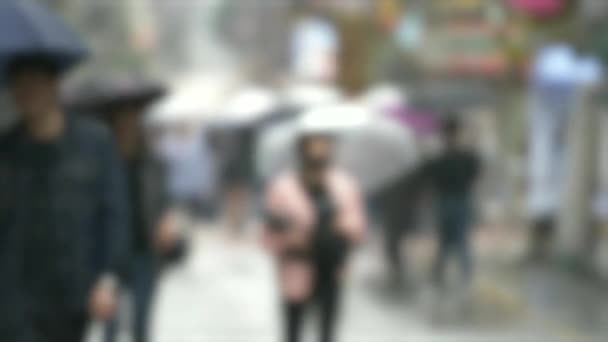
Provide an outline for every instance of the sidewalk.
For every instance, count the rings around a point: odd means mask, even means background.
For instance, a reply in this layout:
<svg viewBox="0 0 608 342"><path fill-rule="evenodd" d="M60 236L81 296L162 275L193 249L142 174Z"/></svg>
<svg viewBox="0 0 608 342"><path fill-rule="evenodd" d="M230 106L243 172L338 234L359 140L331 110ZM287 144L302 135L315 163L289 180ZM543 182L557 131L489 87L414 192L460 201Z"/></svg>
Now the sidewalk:
<svg viewBox="0 0 608 342"><path fill-rule="evenodd" d="M499 261L508 257L518 243L509 244L505 238L483 233L475 239L480 260L477 277L466 306L453 305L446 319L436 319L434 309L438 303L450 309L450 295L444 298L431 288L426 281L429 263L432 257L432 238L424 237L407 242L411 252L412 273L417 280L414 291L400 293L388 290L379 243L373 238L356 253L345 291L342 322L338 341L351 342L500 341L534 342L557 341L602 341L598 336L608 336L608 302L601 291L592 291L587 284L549 271L509 267ZM272 264L263 251L251 240L235 243L230 241L217 229L208 228L198 232L193 243L193 253L185 264L166 273L161 285L154 322L153 336L156 342L279 342L280 323ZM312 326L316 321L309 318L306 330L310 341L316 341Z"/></svg>

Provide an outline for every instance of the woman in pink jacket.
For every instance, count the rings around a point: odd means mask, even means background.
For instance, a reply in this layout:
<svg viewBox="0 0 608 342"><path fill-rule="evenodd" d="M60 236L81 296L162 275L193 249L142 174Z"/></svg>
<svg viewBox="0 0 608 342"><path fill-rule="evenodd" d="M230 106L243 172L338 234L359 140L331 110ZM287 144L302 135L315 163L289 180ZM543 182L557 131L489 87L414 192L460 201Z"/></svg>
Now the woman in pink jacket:
<svg viewBox="0 0 608 342"><path fill-rule="evenodd" d="M337 313L342 277L350 247L363 239L366 227L366 215L360 191L356 183L345 173L332 165L334 144L331 136L318 133L303 135L298 144L299 167L295 170L286 172L276 178L269 187L266 194L265 203L267 213L264 230L264 243L276 259L280 281L285 323L285 339L289 342L299 341L300 330L303 313L309 304L316 302L320 310L321 342L333 342L333 334Z"/></svg>

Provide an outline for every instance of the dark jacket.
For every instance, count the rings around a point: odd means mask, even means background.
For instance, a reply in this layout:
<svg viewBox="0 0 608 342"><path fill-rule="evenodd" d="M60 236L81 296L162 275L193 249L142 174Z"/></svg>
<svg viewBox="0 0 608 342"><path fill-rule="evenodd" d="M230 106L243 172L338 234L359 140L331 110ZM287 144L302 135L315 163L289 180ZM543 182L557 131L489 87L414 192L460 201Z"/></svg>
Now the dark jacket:
<svg viewBox="0 0 608 342"><path fill-rule="evenodd" d="M161 220L169 208L169 200L166 165L158 158L149 153L144 153L137 161L131 162L127 162L131 209L131 234L132 238L131 253L151 253L153 249L153 241L156 230Z"/></svg>
<svg viewBox="0 0 608 342"><path fill-rule="evenodd" d="M65 132L55 142L42 145L31 142L20 125L0 140L0 273L2 277L0 292L0 341L31 341L35 332L31 322L85 311L92 284L104 273L115 273L125 261L128 237L128 206L123 169L108 131L94 122L75 116L68 116Z"/></svg>
<svg viewBox="0 0 608 342"><path fill-rule="evenodd" d="M415 169L402 174L396 179L385 186L376 194L376 198L381 206L383 216L385 220L385 228L401 230L407 228L412 228L411 224L415 221L414 217L416 213L421 191L419 170Z"/></svg>
<svg viewBox="0 0 608 342"><path fill-rule="evenodd" d="M428 183L433 189L439 199L458 197L461 198L470 198L473 191L474 185L478 178L481 170L481 163L478 156L474 151L466 149L448 149L434 159L430 161L424 166L423 175Z"/></svg>
<svg viewBox="0 0 608 342"><path fill-rule="evenodd" d="M439 231L443 239L450 242L460 240L469 230L474 218L474 209L473 200L474 187L480 175L481 169L481 162L478 155L472 150L466 149L448 149L427 164L424 170L424 176L435 194Z"/></svg>

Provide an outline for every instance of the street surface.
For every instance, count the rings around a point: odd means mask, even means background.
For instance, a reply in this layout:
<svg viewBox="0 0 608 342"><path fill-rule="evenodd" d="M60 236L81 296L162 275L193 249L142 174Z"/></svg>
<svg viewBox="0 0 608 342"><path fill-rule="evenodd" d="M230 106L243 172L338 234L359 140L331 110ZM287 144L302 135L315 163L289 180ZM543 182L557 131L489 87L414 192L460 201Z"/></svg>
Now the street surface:
<svg viewBox="0 0 608 342"><path fill-rule="evenodd" d="M475 240L478 268L473 288L468 291L460 287L456 271L448 290L440 291L429 284L428 275L434 248L432 236L423 234L405 243L411 267L409 274L412 280L407 289L395 289L387 280L378 239L373 236L354 256L344 295L339 341L355 342L452 341L606 341L599 336L608 337L608 301L604 299L601 290L567 275L544 268L523 267L515 262L508 262L520 247L516 237L505 236L490 230L478 233ZM227 237L219 228L203 226L194 233L191 256L182 264L167 271L162 280L154 318L153 335L156 342L279 342L281 327L272 262L255 242L254 233L238 242ZM314 307L305 330L307 341L316 341ZM94 327L92 341L98 337L100 327Z"/></svg>

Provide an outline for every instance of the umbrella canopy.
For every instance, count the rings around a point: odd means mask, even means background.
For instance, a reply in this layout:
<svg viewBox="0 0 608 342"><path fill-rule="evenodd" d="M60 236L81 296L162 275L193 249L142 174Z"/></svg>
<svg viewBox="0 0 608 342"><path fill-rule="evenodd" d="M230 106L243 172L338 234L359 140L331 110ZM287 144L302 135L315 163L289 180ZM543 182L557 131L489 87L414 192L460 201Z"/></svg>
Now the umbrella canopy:
<svg viewBox="0 0 608 342"><path fill-rule="evenodd" d="M162 97L166 91L165 87L160 83L142 76L117 73L117 74L102 76L82 82L69 85L64 91L62 95L64 104L69 108L76 110L87 111L98 111L114 105L118 105L124 103L138 103L147 104Z"/></svg>
<svg viewBox="0 0 608 342"><path fill-rule="evenodd" d="M372 123L377 117L367 108L358 104L353 103L328 106L323 106L306 111L298 120L299 129L301 134L314 133L340 134L350 131L360 129L368 124Z"/></svg>
<svg viewBox="0 0 608 342"><path fill-rule="evenodd" d="M191 75L186 78L178 79L170 88L170 94L154 105L149 112L146 118L147 124L158 125L167 125L189 123L203 123L209 116L222 110L222 106L225 101L225 94L228 90L233 88L234 78L232 74L218 73L206 73Z"/></svg>
<svg viewBox="0 0 608 342"><path fill-rule="evenodd" d="M336 103L343 97L341 93L337 88L327 85L311 83L307 84L297 84L285 89L283 96L285 100L285 105L302 110L324 105L328 105Z"/></svg>
<svg viewBox="0 0 608 342"><path fill-rule="evenodd" d="M283 127L290 121L297 120L302 113L306 110L317 107L336 103L343 97L337 88L331 86L314 83L304 83L291 85L284 89L282 89L280 93L275 95L277 100L273 103L274 105L273 109L267 112L257 121L256 130L261 131L270 131L271 126L277 126Z"/></svg>
<svg viewBox="0 0 608 342"><path fill-rule="evenodd" d="M366 191L373 192L411 169L417 163L417 158L414 138L410 131L402 127L392 120L370 112L366 107L355 104L342 104L312 110L303 114L299 120L274 127L264 134L258 143L258 174L264 181L286 167L294 165L295 148L295 142L300 135L314 133L326 133L333 134L338 137L337 156L338 163L358 179Z"/></svg>
<svg viewBox="0 0 608 342"><path fill-rule="evenodd" d="M407 96L404 91L395 85L387 84L380 84L369 89L363 96L363 102L367 104L371 109L389 113L395 109L405 107L408 103Z"/></svg>
<svg viewBox="0 0 608 342"><path fill-rule="evenodd" d="M154 105L149 112L146 118L147 124L158 125L168 125L186 123L202 123L205 116L208 115L205 105L202 101L191 93L186 93L176 92Z"/></svg>
<svg viewBox="0 0 608 342"><path fill-rule="evenodd" d="M214 127L235 128L251 126L256 124L272 114L278 109L279 105L278 96L272 91L268 89L257 87L250 87L238 92L228 103L225 111L220 115L211 118L209 124Z"/></svg>
<svg viewBox="0 0 608 342"><path fill-rule="evenodd" d="M431 111L420 110L413 108L403 108L396 110L392 113L391 118L398 122L399 124L404 126L411 130L416 136L421 137L430 136L437 133L440 127L440 117Z"/></svg>
<svg viewBox="0 0 608 342"><path fill-rule="evenodd" d="M26 55L47 55L61 72L66 71L83 60L89 53L88 49L77 33L67 26L61 18L47 8L30 0L5 0L0 3L0 74L2 78L6 77L7 65L13 58Z"/></svg>

